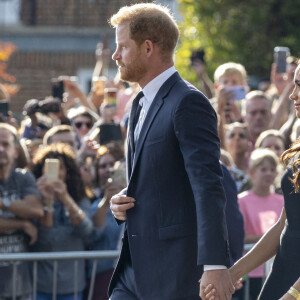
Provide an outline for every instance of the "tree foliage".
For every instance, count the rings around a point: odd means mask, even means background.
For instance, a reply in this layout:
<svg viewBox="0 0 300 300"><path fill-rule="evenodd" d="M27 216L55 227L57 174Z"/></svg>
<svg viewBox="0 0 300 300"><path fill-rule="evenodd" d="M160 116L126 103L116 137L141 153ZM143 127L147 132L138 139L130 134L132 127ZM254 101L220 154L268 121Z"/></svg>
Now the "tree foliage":
<svg viewBox="0 0 300 300"><path fill-rule="evenodd" d="M189 58L192 50L201 48L205 49L208 74L212 75L217 66L228 61L233 61L243 64L246 68L248 74L260 77L268 77L270 73L270 66L273 60L273 50L275 46L286 46L290 48L292 55L299 57L300 49L300 39L298 38L300 25L300 1L290 0L250 0L246 1L236 0L211 0L207 1L191 0L178 0L183 20L180 25L181 39L176 58L176 66L184 77L191 81L195 81L195 75L191 71Z"/></svg>
<svg viewBox="0 0 300 300"><path fill-rule="evenodd" d="M16 79L13 75L9 74L6 72L7 66L7 64L12 54L17 50L16 46L12 43L6 42L1 42L0 40L0 84L3 87L10 97L14 95L18 92L20 87L16 84L15 85Z"/></svg>

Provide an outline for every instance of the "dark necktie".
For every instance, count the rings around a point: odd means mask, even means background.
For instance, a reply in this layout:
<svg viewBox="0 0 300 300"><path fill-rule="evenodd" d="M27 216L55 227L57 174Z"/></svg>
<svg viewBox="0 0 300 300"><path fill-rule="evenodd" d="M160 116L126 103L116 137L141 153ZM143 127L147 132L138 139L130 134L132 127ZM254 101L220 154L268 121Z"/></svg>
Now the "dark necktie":
<svg viewBox="0 0 300 300"><path fill-rule="evenodd" d="M139 119L139 117L142 107L143 106L139 104L140 100L144 95L142 91L140 91L137 95L135 99L133 100L137 102L138 102L138 106L135 113L133 121L133 132L134 132L136 125Z"/></svg>

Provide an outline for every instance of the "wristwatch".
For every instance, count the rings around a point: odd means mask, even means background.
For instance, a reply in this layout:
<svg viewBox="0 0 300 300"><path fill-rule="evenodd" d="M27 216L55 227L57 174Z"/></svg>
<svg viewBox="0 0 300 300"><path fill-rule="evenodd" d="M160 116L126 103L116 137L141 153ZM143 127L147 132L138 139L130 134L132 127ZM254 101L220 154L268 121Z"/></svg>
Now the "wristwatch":
<svg viewBox="0 0 300 300"><path fill-rule="evenodd" d="M10 206L11 202L9 198L8 197L4 197L3 199L2 197L3 209L4 210L8 210Z"/></svg>

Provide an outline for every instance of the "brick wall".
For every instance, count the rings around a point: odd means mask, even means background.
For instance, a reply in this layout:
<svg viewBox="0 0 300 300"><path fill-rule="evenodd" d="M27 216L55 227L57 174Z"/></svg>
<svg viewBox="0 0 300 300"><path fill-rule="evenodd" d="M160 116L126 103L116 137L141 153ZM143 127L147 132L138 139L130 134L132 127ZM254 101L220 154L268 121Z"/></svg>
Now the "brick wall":
<svg viewBox="0 0 300 300"><path fill-rule="evenodd" d="M50 81L52 77L56 77L60 75L76 75L79 69L93 69L95 64L94 49L84 50L72 49L65 51L58 52L40 47L40 50L28 49L28 41L33 38L36 33L41 37L41 32L45 32L45 36L58 35L70 36L70 28L82 29L85 30L85 35L91 34L91 32L96 30L102 38L107 36L108 31L109 33L108 40L114 40L113 35L115 34L109 28L107 21L120 7L134 3L141 2L153 2L146 0L21 0L21 7L20 16L23 33L17 32L21 29L16 28L17 39L20 43L18 50L10 59L7 71L16 77L21 89L18 94L13 97L10 107L13 112L20 114L24 104L28 99L33 98L42 99L46 96L51 94L51 88ZM13 27L11 32L7 33L8 38L14 36ZM22 44L24 47L24 36L27 41L26 47L22 49Z"/></svg>
<svg viewBox="0 0 300 300"><path fill-rule="evenodd" d="M8 69L10 74L16 76L17 82L21 88L17 95L14 96L11 102L10 107L13 112L20 113L26 100L33 98L42 99L46 96L51 95L51 78L61 75L76 75L78 68L93 68L95 64L95 58L93 53L52 53L42 52L37 53L33 52L17 52L10 58Z"/></svg>
<svg viewBox="0 0 300 300"><path fill-rule="evenodd" d="M107 21L112 14L116 13L121 6L128 5L140 2L153 2L151 1L105 0L30 0L23 0L21 8L21 17L23 24L27 25L46 26L62 26L85 27L107 27Z"/></svg>

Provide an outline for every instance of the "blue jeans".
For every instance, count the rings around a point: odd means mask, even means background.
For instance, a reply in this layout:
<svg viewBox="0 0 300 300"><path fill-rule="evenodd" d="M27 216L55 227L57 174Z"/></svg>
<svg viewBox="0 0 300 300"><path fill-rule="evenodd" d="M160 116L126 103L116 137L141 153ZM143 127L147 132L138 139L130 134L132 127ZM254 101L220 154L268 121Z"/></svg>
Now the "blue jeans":
<svg viewBox="0 0 300 300"><path fill-rule="evenodd" d="M52 300L52 294L44 293L37 292L37 300ZM62 295L57 294L56 296L56 300L74 300L74 293L70 294L66 294ZM83 293L81 292L77 294L77 300L82 300L82 297Z"/></svg>

